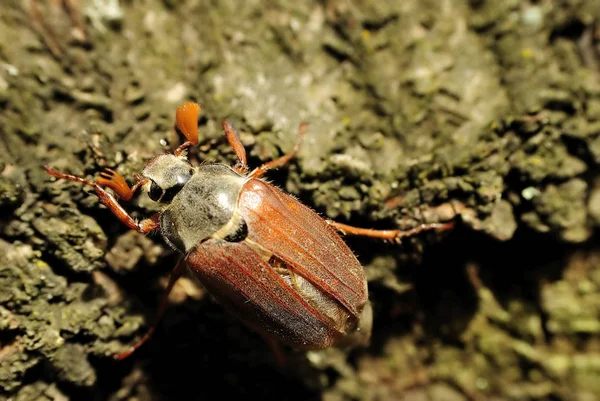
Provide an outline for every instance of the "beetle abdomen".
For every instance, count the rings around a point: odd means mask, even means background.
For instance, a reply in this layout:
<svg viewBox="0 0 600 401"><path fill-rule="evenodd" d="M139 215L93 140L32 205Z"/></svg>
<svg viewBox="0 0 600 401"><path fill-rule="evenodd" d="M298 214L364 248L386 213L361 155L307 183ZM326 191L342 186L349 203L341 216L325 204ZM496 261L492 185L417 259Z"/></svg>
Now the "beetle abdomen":
<svg viewBox="0 0 600 401"><path fill-rule="evenodd" d="M317 288L310 282L290 269L290 266L273 254L269 259L268 263L285 282L289 286L290 291L294 291L303 299L322 314L328 318L329 324L333 326L339 332L346 335L355 329L357 319L345 308L336 300ZM263 252L269 252L265 248ZM254 244L254 249L258 246Z"/></svg>
<svg viewBox="0 0 600 401"><path fill-rule="evenodd" d="M294 273L300 276L328 297L336 300L355 317L359 317L368 299L367 283L363 268L352 252L337 232L312 210L281 190L259 180L253 179L244 184L240 193L238 212L248 226L248 239L264 247L274 255L285 262Z"/></svg>
<svg viewBox="0 0 600 401"><path fill-rule="evenodd" d="M303 298L275 268L271 265L246 241L235 243L211 239L194 249L187 258L188 265L199 280L216 299L227 309L235 314L250 327L263 334L300 349L315 349L328 347L344 334L330 316L312 304L311 300Z"/></svg>

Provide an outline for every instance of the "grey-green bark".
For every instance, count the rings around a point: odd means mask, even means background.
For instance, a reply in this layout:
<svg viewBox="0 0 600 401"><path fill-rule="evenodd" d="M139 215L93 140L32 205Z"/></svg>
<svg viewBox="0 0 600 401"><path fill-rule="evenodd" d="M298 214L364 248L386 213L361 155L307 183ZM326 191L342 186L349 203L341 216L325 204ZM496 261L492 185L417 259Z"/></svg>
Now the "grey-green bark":
<svg viewBox="0 0 600 401"><path fill-rule="evenodd" d="M1 397L22 400L108 399L113 400L205 399L210 393L276 399L592 400L600 397L600 254L596 233L600 222L600 3L596 0L571 0L544 2L488 1L283 2L277 1L33 1L8 0L0 13L0 378ZM154 154L175 148L180 140L173 127L175 107L190 98L202 104L201 142L194 157L231 163L236 161L220 130L220 119L229 118L239 131L253 167L291 149L299 122L307 121L310 127L300 153L290 166L270 178L322 214L349 224L382 228L409 228L425 221L452 220L458 223L451 233L422 235L399 246L355 238L347 239L365 266L375 309L373 345L365 350L301 353L286 349L287 371L279 370L266 343L229 316L188 276L175 288L172 305L153 339L128 361L114 363L107 355L123 350L146 330L176 257L156 236L144 236L127 230L100 204L94 194L73 183L56 182L41 169L44 164L90 178L108 166L131 178ZM143 195L126 206L137 219L149 215L156 207ZM71 9L80 12L84 30L68 17Z"/></svg>

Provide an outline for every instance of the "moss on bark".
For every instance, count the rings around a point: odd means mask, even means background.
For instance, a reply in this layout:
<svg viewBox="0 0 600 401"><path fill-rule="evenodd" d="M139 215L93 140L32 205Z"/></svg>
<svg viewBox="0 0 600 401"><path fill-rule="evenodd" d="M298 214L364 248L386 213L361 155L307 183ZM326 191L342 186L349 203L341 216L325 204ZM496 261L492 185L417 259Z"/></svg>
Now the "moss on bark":
<svg viewBox="0 0 600 401"><path fill-rule="evenodd" d="M591 400L600 397L600 251L596 232L600 223L600 30L600 8L595 0L569 0L549 2L491 1L302 2L166 1L7 1L0 17L0 388L3 397L18 400L106 399L111 400L203 399L216 392L238 397L250 394L263 399ZM309 130L297 159L270 178L325 216L358 226L409 228L426 221L455 220L458 226L446 236L422 235L399 246L350 237L348 241L366 267L375 314L373 344L365 350L299 353L286 349L287 370L279 370L266 343L230 317L189 277L183 278L173 293L171 307L153 339L129 360L117 364L106 355L123 350L147 328L176 257L157 237L127 232L90 191L72 183L56 182L42 170L44 164L90 178L108 166L131 178L156 153L174 149L180 140L173 126L175 107L189 98L202 103L201 144L191 153L195 163L207 159L230 163L235 161L220 128L220 120L227 117L239 131L252 167L278 156L292 147L299 122L309 121ZM143 195L126 206L137 219L149 215L156 207Z"/></svg>

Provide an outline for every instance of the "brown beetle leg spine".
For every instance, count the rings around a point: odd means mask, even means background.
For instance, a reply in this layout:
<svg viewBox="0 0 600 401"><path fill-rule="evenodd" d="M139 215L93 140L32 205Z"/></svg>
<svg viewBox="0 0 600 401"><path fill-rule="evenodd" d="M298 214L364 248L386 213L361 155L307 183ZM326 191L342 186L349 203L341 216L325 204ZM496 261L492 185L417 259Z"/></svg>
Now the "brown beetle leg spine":
<svg viewBox="0 0 600 401"><path fill-rule="evenodd" d="M435 230L448 230L453 227L453 223L440 223L422 224L414 228L407 230L381 230L361 228L351 226L336 222L332 220L326 220L327 223L341 232L346 235L352 235L363 236L385 240L393 241L399 243L404 238L416 235L424 231Z"/></svg>
<svg viewBox="0 0 600 401"><path fill-rule="evenodd" d="M292 151L276 159L266 163L256 168L250 175L251 178L259 178L263 176L268 170L275 168L284 166L286 164L295 156L299 149L304 135L306 131L307 126L307 122L302 122L299 127L296 141Z"/></svg>
<svg viewBox="0 0 600 401"><path fill-rule="evenodd" d="M150 218L142 220L141 222L137 223L117 201L111 194L105 191L99 183L89 181L83 178L68 174L61 173L52 169L48 166L45 166L45 170L51 175L59 179L65 179L81 183L94 188L97 195L105 206L123 223L130 228L142 233L148 233L159 228L159 213ZM137 189L141 184L137 185L133 189Z"/></svg>
<svg viewBox="0 0 600 401"><path fill-rule="evenodd" d="M171 273L169 279L168 285L164 291L157 311L153 322L148 331L132 346L126 351L113 356L114 359L119 360L125 359L134 353L138 349L152 336L161 320L168 305L169 301L169 296L176 282L182 274L186 264L184 258L181 258Z"/></svg>
<svg viewBox="0 0 600 401"><path fill-rule="evenodd" d="M226 139L232 148L234 152L238 159L238 163L234 166L234 170L241 174L245 174L248 171L246 152L244 147L240 140L238 135L234 128L225 119L222 123L223 130L224 130Z"/></svg>

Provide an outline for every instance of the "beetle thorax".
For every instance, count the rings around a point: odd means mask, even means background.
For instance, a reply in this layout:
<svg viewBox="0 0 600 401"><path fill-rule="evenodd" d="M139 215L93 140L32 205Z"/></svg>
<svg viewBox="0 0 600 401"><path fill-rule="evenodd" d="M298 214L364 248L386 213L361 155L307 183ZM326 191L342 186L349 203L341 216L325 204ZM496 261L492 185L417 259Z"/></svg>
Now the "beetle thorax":
<svg viewBox="0 0 600 401"><path fill-rule="evenodd" d="M227 235L235 233L241 223L236 212L239 194L246 179L238 174L228 166L220 164L203 165L195 169L194 173L186 184L173 198L162 214L161 219L161 232L167 243L177 250L186 253L207 239L216 236L223 238Z"/></svg>

